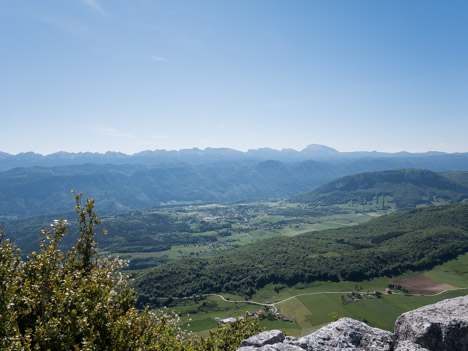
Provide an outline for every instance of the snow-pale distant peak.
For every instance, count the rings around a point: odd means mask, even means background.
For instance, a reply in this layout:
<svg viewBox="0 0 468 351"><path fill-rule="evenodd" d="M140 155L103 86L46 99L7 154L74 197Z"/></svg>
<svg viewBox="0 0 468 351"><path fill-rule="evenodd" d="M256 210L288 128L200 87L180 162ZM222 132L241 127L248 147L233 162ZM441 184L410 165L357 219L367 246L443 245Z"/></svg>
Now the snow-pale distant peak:
<svg viewBox="0 0 468 351"><path fill-rule="evenodd" d="M311 144L302 150L303 153L312 154L337 154L339 153L336 149L323 145L315 144Z"/></svg>

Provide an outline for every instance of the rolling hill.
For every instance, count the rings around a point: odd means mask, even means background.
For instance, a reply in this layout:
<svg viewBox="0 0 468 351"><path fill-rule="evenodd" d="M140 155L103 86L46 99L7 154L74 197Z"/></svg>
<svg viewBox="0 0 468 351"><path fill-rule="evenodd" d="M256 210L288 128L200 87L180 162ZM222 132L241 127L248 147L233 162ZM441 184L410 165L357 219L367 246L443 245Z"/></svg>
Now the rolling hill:
<svg viewBox="0 0 468 351"><path fill-rule="evenodd" d="M338 176L337 170L325 163L313 161L306 161L295 163L285 163L278 161L263 161L261 162L235 162L198 165L182 164L171 164L147 166L143 165L102 165L92 164L46 167L33 167L17 168L0 173L0 216L22 217L55 212L73 211L73 205L70 201L70 191L74 189L96 200L97 209L104 212L140 209L176 202L218 202L229 203L248 200L287 197L319 185Z"/></svg>
<svg viewBox="0 0 468 351"><path fill-rule="evenodd" d="M444 262L468 251L468 203L443 206L434 206L389 214L358 226L308 233L289 238L279 237L248 245L216 257L182 259L158 266L139 278L137 284L141 304L159 305L162 297L181 297L207 293L232 293L249 296L269 283L278 283L292 286L300 282L352 280L356 281L381 276L399 274L407 270L422 270Z"/></svg>
<svg viewBox="0 0 468 351"><path fill-rule="evenodd" d="M459 181L464 179L459 172L452 172L444 175L427 170L415 169L396 169L376 172L368 172L339 178L321 186L305 194L292 197L290 202L306 203L313 206L324 206L348 204L357 204L363 206L373 206L383 210L393 208L400 210L415 208L419 206L428 206L436 204L448 204L468 201L468 189Z"/></svg>
<svg viewBox="0 0 468 351"><path fill-rule="evenodd" d="M48 167L38 166L14 168L0 173L0 217L13 218L73 210L69 200L70 189L74 189L96 199L97 208L102 212L119 211L152 208L156 206L177 203L231 203L272 198L286 198L303 193L337 178L360 172L377 171L405 167L424 167L433 171L460 171L444 173L445 179L429 172L419 174L415 171L407 172L405 176L390 175L384 179L375 179L378 175L362 175L360 180L352 177L348 187L355 181L362 187L369 186L367 193L364 188L358 190L360 195L344 198L339 189L330 189L312 201L308 194L294 200L311 203L355 201L360 202L369 201L385 193L391 193L398 209L411 208L418 204L422 196L421 204L458 202L455 193L462 197L466 190L463 182L459 188L455 187L450 177L464 181L463 170L468 168L468 155L429 155L423 156L399 156L348 158L344 157L294 162L285 162L273 159L261 161L250 160L208 163L124 164L79 164ZM402 183L399 194L394 191L396 182ZM261 149L261 155L268 155L268 150ZM417 183L421 181L426 182L422 188ZM324 155L336 155L333 153L324 151ZM377 189L370 189L374 182ZM388 206L382 202L382 207Z"/></svg>

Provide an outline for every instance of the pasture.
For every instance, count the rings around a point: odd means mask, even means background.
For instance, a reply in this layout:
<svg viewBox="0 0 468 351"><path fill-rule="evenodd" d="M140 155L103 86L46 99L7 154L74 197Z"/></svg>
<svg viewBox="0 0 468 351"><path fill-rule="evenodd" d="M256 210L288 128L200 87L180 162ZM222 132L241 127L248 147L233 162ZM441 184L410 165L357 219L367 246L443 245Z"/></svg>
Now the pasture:
<svg viewBox="0 0 468 351"><path fill-rule="evenodd" d="M391 281L407 280L414 283L428 281L421 278L414 279L414 275L419 276L419 272L410 272L397 277L383 277L361 282L344 281L338 282L317 282L290 287L270 284L256 293L250 300L265 303L274 303L280 313L285 317L293 318L294 322L287 322L280 320L271 321L266 319L259 324L267 329L281 329L288 335L299 336L308 334L333 321L329 313L336 312L343 317L348 317L365 322L371 326L392 331L397 317L407 311L446 299L468 294L468 254L463 254L456 259L435 267L431 271L424 272L424 276L431 278L432 286L441 288L450 283L455 290L450 290L437 295L426 296L418 295L406 295L397 291L393 294L382 294L381 298L373 297L360 299L354 302L343 303L343 297L353 290L364 296L369 292L377 290L383 291ZM260 306L244 303L235 303L225 302L217 297L211 296L198 301L184 300L172 308L179 313L186 328L201 335L207 335L210 329L216 328L215 317L224 318L235 316L244 316L247 311L258 310ZM416 292L428 288L426 285L419 287L415 285ZM243 299L238 296L228 295L231 300Z"/></svg>

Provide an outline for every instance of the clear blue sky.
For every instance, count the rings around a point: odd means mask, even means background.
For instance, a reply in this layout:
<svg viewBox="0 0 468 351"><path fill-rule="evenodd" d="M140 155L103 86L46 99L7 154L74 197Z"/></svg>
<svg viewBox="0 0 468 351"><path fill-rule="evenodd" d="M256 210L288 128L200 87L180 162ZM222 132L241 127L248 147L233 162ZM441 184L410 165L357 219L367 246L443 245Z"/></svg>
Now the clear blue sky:
<svg viewBox="0 0 468 351"><path fill-rule="evenodd" d="M117 151L133 153L141 150L222 147L244 150L261 147L301 149L312 143L328 145L341 151L370 150L394 152L404 150L414 152L433 150L468 153L468 1L328 0L184 0L0 0L0 151L12 153L31 151L47 154L58 151Z"/></svg>

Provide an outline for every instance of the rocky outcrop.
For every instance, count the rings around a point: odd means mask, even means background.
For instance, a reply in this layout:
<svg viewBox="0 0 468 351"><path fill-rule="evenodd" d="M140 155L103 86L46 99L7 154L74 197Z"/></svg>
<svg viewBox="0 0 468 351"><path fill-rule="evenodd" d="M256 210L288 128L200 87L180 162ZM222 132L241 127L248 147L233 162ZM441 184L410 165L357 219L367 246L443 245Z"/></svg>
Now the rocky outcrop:
<svg viewBox="0 0 468 351"><path fill-rule="evenodd" d="M364 323L348 318L343 318L326 326L307 336L299 338L285 337L281 331L275 330L261 333L243 341L238 351L333 351L337 350L358 351L449 351L468 351L468 296L446 300L405 313L398 318L395 325L395 334L376 328L370 327Z"/></svg>
<svg viewBox="0 0 468 351"><path fill-rule="evenodd" d="M337 321L330 324L320 329L316 332L307 336L301 338L297 341L300 345L304 345L306 350L322 351L329 350L350 350L363 351L367 350L384 351L388 351L393 349L393 336L390 332L370 327L366 324L349 318L342 318Z"/></svg>
<svg viewBox="0 0 468 351"><path fill-rule="evenodd" d="M242 347L237 351L304 351L304 349L300 347L285 343L278 343L276 344L270 345L266 345L259 348L253 347Z"/></svg>
<svg viewBox="0 0 468 351"><path fill-rule="evenodd" d="M259 350L263 351L272 350L298 351L311 350L317 351L336 350L347 350L364 351L368 350L383 351L388 351L393 350L393 333L370 327L364 323L348 318L343 318L330 324L307 336L297 339L290 337L285 338L281 331L272 331L261 333L243 341L241 346L247 346L239 349L238 351L248 351ZM276 342L277 339L283 339L281 342ZM281 333L281 338L276 336Z"/></svg>
<svg viewBox="0 0 468 351"><path fill-rule="evenodd" d="M406 340L397 344L397 346L394 351L430 351L428 350L420 345L419 345L407 340Z"/></svg>
<svg viewBox="0 0 468 351"><path fill-rule="evenodd" d="M459 297L442 301L432 305L425 306L403 314L398 318L395 324L395 341L407 340L420 345L429 350L445 351L468 350L468 297Z"/></svg>
<svg viewBox="0 0 468 351"><path fill-rule="evenodd" d="M271 330L253 336L249 338L242 341L240 346L247 346L260 347L269 344L269 345L279 343L284 341L285 337L282 331L276 330Z"/></svg>
<svg viewBox="0 0 468 351"><path fill-rule="evenodd" d="M251 337L242 341L241 344L241 348L237 350L240 351L303 351L304 349L293 344L296 340L295 338L289 337L284 336L283 332L276 330L270 330Z"/></svg>

